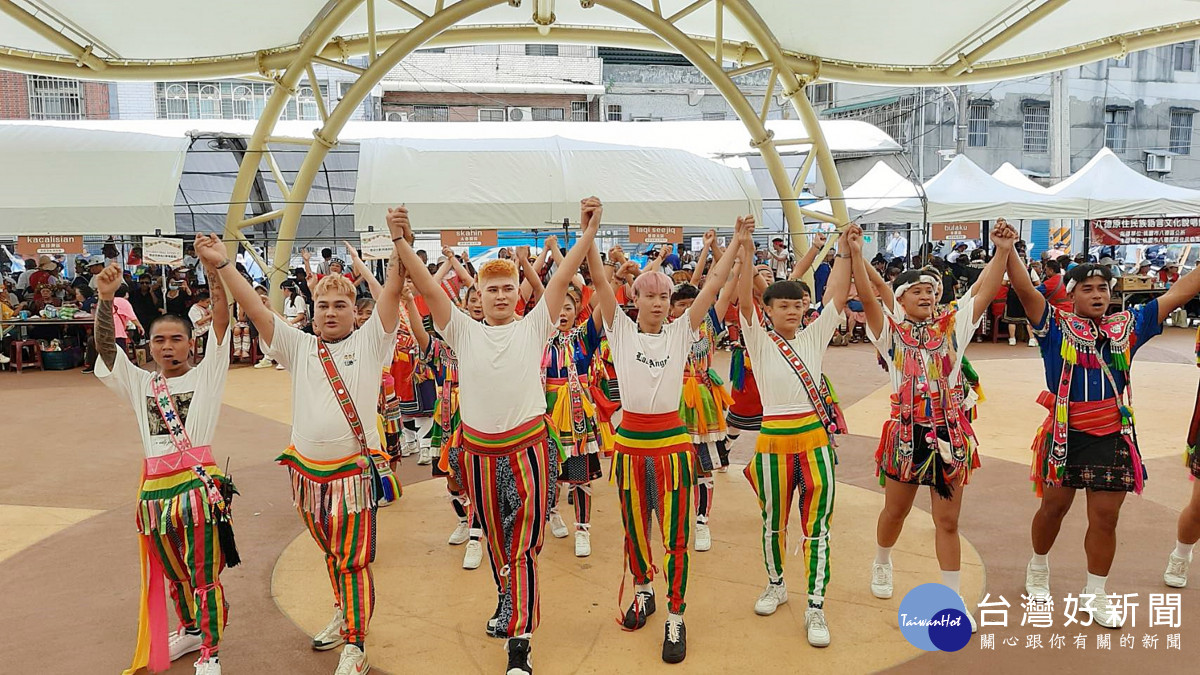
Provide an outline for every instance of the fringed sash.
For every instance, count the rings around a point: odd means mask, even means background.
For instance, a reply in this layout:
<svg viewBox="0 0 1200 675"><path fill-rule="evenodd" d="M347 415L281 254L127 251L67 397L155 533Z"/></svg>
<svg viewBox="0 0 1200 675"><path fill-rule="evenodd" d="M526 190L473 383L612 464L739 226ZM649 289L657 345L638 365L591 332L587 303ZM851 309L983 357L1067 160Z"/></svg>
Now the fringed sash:
<svg viewBox="0 0 1200 675"><path fill-rule="evenodd" d="M310 514L319 515L337 513L356 513L369 509L374 505L374 500L371 474L362 465L365 460L360 453L329 461L312 460L301 455L294 446L290 446L275 460L290 469L294 506Z"/></svg>

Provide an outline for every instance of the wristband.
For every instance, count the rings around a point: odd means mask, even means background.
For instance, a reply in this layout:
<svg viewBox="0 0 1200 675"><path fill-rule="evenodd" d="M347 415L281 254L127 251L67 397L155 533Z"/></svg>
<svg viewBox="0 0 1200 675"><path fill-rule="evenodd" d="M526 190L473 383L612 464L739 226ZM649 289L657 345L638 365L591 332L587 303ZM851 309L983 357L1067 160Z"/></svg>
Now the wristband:
<svg viewBox="0 0 1200 675"><path fill-rule="evenodd" d="M851 254L836 254L836 258L848 259L852 257Z"/></svg>
<svg viewBox="0 0 1200 675"><path fill-rule="evenodd" d="M393 244L394 244L405 238L402 234L400 237L393 238L392 240Z"/></svg>
<svg viewBox="0 0 1200 675"><path fill-rule="evenodd" d="M215 267L216 270L220 270L228 266L231 262L232 261L228 258L227 257L224 261Z"/></svg>

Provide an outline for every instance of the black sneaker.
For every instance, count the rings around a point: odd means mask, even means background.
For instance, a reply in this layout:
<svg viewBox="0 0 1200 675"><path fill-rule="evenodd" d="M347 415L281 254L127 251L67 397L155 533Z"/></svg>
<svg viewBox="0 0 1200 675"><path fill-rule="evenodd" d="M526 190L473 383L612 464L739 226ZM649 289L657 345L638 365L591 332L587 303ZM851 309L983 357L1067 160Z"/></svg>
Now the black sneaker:
<svg viewBox="0 0 1200 675"><path fill-rule="evenodd" d="M662 652L662 658L665 663L681 663L686 657L686 628L682 620L676 623L668 618L665 628L665 634Z"/></svg>
<svg viewBox="0 0 1200 675"><path fill-rule="evenodd" d="M510 638L506 644L506 650L508 654L508 663L506 675L531 675L533 671L531 664L530 655L531 649L530 640L526 638Z"/></svg>
<svg viewBox="0 0 1200 675"><path fill-rule="evenodd" d="M499 618L502 610L503 596L498 598L497 606L494 613L487 622L485 630L488 636L495 638L507 638L507 626L501 626L499 622Z"/></svg>
<svg viewBox="0 0 1200 675"><path fill-rule="evenodd" d="M624 618L623 625L627 630L636 630L642 628L646 623L647 618L655 612L655 597L653 593L643 592L636 592L634 599L626 613Z"/></svg>

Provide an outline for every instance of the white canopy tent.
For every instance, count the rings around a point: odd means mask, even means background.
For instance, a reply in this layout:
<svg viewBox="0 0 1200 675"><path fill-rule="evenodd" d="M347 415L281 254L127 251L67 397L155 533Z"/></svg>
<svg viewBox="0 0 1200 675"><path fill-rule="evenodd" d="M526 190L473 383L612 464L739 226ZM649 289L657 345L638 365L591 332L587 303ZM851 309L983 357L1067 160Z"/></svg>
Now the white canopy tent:
<svg viewBox="0 0 1200 675"><path fill-rule="evenodd" d="M1078 203L1083 211L1082 218L1126 217L1172 215L1200 215L1200 191L1165 184L1141 174L1126 165L1109 148L1104 148L1083 167L1068 178L1048 189L1048 193L1064 203Z"/></svg>
<svg viewBox="0 0 1200 675"><path fill-rule="evenodd" d="M125 233L132 234L174 233L175 229L174 204L189 141L186 137L0 122L0 221L0 233L8 235Z"/></svg>
<svg viewBox="0 0 1200 675"><path fill-rule="evenodd" d="M853 185L844 189L844 201L852 219L857 218L860 214L874 210L893 206L910 199L919 199L920 194L917 185L909 178L898 173L882 160L877 162L869 171ZM828 214L832 213L832 206L829 200L823 200L807 208L811 210Z"/></svg>
<svg viewBox="0 0 1200 675"><path fill-rule="evenodd" d="M1023 172L1010 163L1005 161L997 170L992 173L992 177L1003 183L1012 187L1040 194L1048 194L1049 190L1031 179Z"/></svg>
<svg viewBox="0 0 1200 675"><path fill-rule="evenodd" d="M1012 218L1081 217L1082 204L1073 205L1051 195L1039 194L1005 184L985 172L964 155L958 155L940 172L925 183L922 190L924 197L912 197L887 206L870 210L859 219L863 222L946 222L994 219L998 217Z"/></svg>
<svg viewBox="0 0 1200 675"><path fill-rule="evenodd" d="M604 221L608 225L729 226L745 213L761 214L761 201L748 173L681 150L602 144L553 136L543 138L365 139L360 142L358 181L355 194L355 225L358 230L385 229L387 208L405 202L416 229L437 230L453 228L522 229L557 227L565 220L578 221L580 198L601 194L605 207Z"/></svg>

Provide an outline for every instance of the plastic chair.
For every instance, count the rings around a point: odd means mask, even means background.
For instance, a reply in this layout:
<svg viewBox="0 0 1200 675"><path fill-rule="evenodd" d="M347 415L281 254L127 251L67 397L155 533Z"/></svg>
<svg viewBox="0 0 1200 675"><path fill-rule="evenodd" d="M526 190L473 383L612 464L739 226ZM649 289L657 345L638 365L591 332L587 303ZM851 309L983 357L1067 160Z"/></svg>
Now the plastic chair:
<svg viewBox="0 0 1200 675"><path fill-rule="evenodd" d="M42 349L41 342L37 340L18 340L11 343L11 364L19 374L25 368L35 367L44 370L42 358ZM25 350L30 349L31 356L27 361L25 358Z"/></svg>

